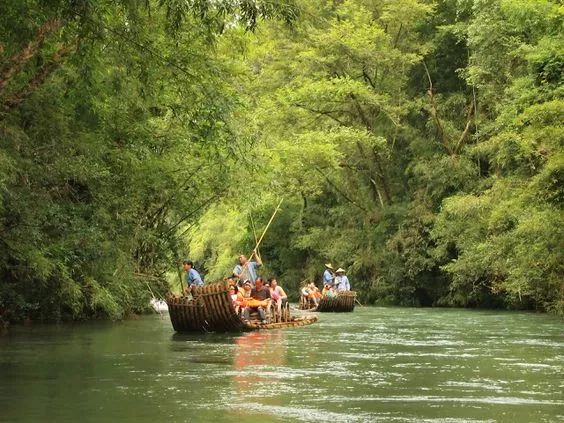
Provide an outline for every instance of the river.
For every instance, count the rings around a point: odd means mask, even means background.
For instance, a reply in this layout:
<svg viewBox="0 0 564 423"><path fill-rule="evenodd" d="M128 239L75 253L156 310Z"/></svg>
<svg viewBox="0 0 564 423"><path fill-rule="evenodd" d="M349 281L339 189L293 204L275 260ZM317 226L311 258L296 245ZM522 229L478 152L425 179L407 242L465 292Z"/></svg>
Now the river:
<svg viewBox="0 0 564 423"><path fill-rule="evenodd" d="M13 327L8 335L0 336L0 421L5 422L254 422L512 422L564 422L564 325L561 319L541 314L465 310L358 307L353 314L321 314L319 323L304 328L236 334L181 335L174 333L169 320L155 315L118 323L93 323Z"/></svg>

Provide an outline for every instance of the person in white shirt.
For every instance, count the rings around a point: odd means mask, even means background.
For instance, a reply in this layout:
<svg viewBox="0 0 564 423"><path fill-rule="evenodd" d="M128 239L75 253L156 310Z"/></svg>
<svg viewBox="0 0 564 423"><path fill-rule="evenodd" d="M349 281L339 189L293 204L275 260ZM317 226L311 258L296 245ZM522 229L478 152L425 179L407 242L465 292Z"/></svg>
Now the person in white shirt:
<svg viewBox="0 0 564 423"><path fill-rule="evenodd" d="M345 270L341 268L336 269L335 285L338 292L345 291L350 291L350 283L347 276L345 274Z"/></svg>

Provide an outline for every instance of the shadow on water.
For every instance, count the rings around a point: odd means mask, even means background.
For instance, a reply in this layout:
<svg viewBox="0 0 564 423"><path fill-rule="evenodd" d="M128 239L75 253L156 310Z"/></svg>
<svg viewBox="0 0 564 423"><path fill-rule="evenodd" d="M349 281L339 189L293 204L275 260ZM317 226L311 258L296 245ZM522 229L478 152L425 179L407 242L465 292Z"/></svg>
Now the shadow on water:
<svg viewBox="0 0 564 423"><path fill-rule="evenodd" d="M212 344L218 344L233 343L237 337L241 336L241 333L176 333L172 334L171 339L173 342L172 346L177 346L180 344L184 344L192 342L196 342Z"/></svg>

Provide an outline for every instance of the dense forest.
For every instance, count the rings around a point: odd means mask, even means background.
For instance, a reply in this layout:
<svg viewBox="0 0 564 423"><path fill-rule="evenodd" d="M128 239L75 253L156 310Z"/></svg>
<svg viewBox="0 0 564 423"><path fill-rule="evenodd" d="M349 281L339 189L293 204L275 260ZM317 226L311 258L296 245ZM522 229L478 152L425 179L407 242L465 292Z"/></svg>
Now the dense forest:
<svg viewBox="0 0 564 423"><path fill-rule="evenodd" d="M185 0L4 0L0 5L0 320L118 318L144 310L152 294L163 294L178 282L180 260L190 256L209 283L231 273L237 255L249 252L281 198L283 206L261 245L265 276L275 276L290 293L306 278L318 280L327 260L344 268L363 302L373 304L481 307L542 310L564 315L563 223L564 187L564 8L557 0L353 0L347 1Z"/></svg>

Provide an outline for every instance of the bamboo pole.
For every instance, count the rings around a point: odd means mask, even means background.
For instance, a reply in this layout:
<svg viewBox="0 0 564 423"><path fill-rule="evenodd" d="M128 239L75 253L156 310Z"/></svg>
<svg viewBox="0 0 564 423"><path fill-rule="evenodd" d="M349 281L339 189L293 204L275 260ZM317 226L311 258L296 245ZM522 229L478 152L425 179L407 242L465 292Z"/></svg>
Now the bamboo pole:
<svg viewBox="0 0 564 423"><path fill-rule="evenodd" d="M251 227L253 232L255 243L255 245L258 241L256 230L252 216L252 215L249 211L249 216L251 224ZM258 254L260 255L260 251L257 249Z"/></svg>
<svg viewBox="0 0 564 423"><path fill-rule="evenodd" d="M283 201L283 199L281 199L274 212L264 230L260 238L257 242L253 251L257 250L260 245L273 220L275 216L279 210L281 205Z"/></svg>
<svg viewBox="0 0 564 423"><path fill-rule="evenodd" d="M242 274L244 270L245 270L258 248L276 215L279 210L281 205L283 201L283 198L278 204L271 217L265 228L262 233L260 238L259 239L256 243L254 248L249 257L246 263L242 266L241 271L239 274Z"/></svg>

